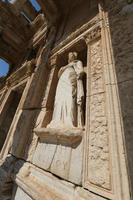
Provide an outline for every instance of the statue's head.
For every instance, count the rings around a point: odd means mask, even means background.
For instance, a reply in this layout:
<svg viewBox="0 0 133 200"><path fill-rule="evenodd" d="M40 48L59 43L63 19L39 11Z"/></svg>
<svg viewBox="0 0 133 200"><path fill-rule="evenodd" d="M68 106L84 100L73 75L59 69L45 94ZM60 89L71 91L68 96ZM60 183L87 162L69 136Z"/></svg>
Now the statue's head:
<svg viewBox="0 0 133 200"><path fill-rule="evenodd" d="M68 63L73 62L75 60L77 60L77 56L78 56L77 52L69 52L68 57Z"/></svg>

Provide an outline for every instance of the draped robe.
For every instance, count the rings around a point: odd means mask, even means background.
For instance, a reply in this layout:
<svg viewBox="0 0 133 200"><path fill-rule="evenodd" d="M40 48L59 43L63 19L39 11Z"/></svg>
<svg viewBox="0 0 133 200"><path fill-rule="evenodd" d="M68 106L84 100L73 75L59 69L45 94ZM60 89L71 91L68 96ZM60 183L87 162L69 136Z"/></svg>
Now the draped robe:
<svg viewBox="0 0 133 200"><path fill-rule="evenodd" d="M53 128L57 128L61 129L62 128L67 128L81 127L83 124L83 113L82 106L84 95L83 84L82 80L83 68L82 62L78 60L76 60L61 68L58 73L59 79L57 86L55 100L54 104L54 108L52 120L48 126L46 127Z"/></svg>

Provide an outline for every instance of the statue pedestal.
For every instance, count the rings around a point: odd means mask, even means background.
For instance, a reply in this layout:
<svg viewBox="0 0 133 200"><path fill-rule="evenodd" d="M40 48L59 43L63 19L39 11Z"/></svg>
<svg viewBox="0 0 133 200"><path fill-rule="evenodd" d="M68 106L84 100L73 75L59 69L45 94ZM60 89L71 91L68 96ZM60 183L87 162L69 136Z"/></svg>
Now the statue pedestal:
<svg viewBox="0 0 133 200"><path fill-rule="evenodd" d="M45 140L50 143L55 143L69 146L70 145L75 145L80 143L82 139L83 133L83 129L81 128L62 129L46 128L36 128L38 129L34 129L34 131L39 138L44 141Z"/></svg>

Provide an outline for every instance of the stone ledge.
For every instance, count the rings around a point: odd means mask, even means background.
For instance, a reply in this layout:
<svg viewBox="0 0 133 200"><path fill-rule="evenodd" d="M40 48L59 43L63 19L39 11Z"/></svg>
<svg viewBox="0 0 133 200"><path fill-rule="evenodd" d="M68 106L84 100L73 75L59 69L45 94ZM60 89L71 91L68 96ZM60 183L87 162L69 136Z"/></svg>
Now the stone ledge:
<svg viewBox="0 0 133 200"><path fill-rule="evenodd" d="M96 194L89 192L91 191L86 190L82 187L76 186L72 183L66 181L62 179L60 179L52 174L41 169L40 169L32 164L30 164L26 162L19 160L16 164L15 172L17 172L17 176L14 176L14 181L21 190L31 198L35 200L39 200L46 199L51 200L55 199L62 200L106 200L108 199L103 197ZM24 199L23 196L19 196L21 200ZM18 166L20 166L22 165L21 169L18 170ZM22 163L22 161L23 162L23 166Z"/></svg>
<svg viewBox="0 0 133 200"><path fill-rule="evenodd" d="M62 143L66 142L66 144L71 145L76 144L80 142L81 142L83 134L83 129L81 128L64 129L45 128L37 128L35 129L34 130L34 131L39 138L43 140L43 139L47 139L49 142L55 140L53 141L57 141L59 143L64 144Z"/></svg>

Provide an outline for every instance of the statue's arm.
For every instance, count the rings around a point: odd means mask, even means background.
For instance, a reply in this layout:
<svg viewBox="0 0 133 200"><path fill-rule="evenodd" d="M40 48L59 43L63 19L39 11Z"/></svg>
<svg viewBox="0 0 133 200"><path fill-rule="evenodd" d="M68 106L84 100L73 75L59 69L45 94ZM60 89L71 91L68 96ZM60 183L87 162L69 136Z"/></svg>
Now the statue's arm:
<svg viewBox="0 0 133 200"><path fill-rule="evenodd" d="M82 78L82 77L84 73L83 65L82 61L77 61L77 63L76 70L75 68L78 78L78 79Z"/></svg>
<svg viewBox="0 0 133 200"><path fill-rule="evenodd" d="M86 72L84 72L83 63L81 61L77 61L76 67L77 79L78 80L77 83L78 83L77 86L77 104L80 106L82 106L84 101L84 94L83 81L82 81L84 73Z"/></svg>

